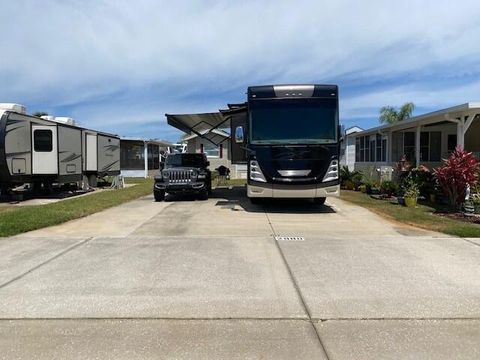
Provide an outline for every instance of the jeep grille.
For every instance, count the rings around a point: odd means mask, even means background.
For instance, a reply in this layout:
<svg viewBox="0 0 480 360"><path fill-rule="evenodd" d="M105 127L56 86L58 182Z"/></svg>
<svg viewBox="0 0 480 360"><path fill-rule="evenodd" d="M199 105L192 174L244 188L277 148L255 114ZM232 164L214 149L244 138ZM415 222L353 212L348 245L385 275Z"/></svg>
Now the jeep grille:
<svg viewBox="0 0 480 360"><path fill-rule="evenodd" d="M189 170L170 170L168 173L168 179L170 183L188 183L192 181L193 171Z"/></svg>

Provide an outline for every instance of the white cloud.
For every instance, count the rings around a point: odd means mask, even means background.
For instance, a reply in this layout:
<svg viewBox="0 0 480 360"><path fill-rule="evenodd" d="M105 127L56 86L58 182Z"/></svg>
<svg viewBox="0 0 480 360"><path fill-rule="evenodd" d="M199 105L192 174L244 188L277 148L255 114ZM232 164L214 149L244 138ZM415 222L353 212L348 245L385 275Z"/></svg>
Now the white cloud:
<svg viewBox="0 0 480 360"><path fill-rule="evenodd" d="M0 0L3 14L0 42L0 99L35 104L44 104L45 108L70 105L75 113L102 117L113 126L131 118L129 114L134 107L140 123L174 111L203 111L210 105L215 110L223 100L220 95L254 84L265 83L330 81L344 77L358 81L416 73L425 74L438 65L471 62L480 57L480 26L478 22L480 7L476 1L420 1L409 0L400 2L374 1L261 1L224 2L216 1L140 1L114 0L66 1ZM408 91L393 84L390 90L374 91L370 87L364 97L345 98L345 114L360 113L359 109L391 103L404 95L417 102L444 103L461 85L442 90L442 100L428 88L416 91ZM149 87L154 87L158 102L146 95L147 104L135 93L148 92ZM203 106L193 99L200 95L210 99ZM471 98L467 90L478 91L476 87L470 89L463 87L462 96ZM139 104L132 107L130 96Z"/></svg>

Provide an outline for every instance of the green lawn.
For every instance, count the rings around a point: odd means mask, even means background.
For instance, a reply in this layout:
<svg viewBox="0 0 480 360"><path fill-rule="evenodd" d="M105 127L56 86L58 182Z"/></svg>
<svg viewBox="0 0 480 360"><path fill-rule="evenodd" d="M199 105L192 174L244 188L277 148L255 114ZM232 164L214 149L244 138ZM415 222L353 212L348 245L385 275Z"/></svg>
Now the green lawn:
<svg viewBox="0 0 480 360"><path fill-rule="evenodd" d="M480 237L480 225L465 222L439 216L434 214L438 209L429 204L420 204L415 208L409 208L399 205L392 204L387 201L373 199L365 193L343 190L341 191L341 199L345 200L364 207L382 216L392 220L419 227L425 229L462 237Z"/></svg>
<svg viewBox="0 0 480 360"><path fill-rule="evenodd" d="M62 223L74 219L80 218L123 203L152 193L153 183L153 179L126 179L127 184L135 183L137 185L117 190L108 190L79 197L74 197L66 200L44 205L26 206L9 206L5 204L0 204L0 236L9 236Z"/></svg>

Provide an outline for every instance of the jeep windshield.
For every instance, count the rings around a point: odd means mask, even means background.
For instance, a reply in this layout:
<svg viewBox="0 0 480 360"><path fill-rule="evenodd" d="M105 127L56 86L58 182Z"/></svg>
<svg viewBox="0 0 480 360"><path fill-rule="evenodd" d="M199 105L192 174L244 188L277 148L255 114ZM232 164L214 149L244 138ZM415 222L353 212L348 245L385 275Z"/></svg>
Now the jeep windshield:
<svg viewBox="0 0 480 360"><path fill-rule="evenodd" d="M165 164L166 168L183 167L204 167L205 165L204 154L183 154L174 154L167 156Z"/></svg>

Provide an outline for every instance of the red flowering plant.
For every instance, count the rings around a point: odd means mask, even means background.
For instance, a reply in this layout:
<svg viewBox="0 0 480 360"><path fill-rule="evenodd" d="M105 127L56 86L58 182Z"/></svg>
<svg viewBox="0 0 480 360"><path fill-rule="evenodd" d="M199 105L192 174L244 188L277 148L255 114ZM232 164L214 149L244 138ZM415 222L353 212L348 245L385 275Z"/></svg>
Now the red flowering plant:
<svg viewBox="0 0 480 360"><path fill-rule="evenodd" d="M443 160L444 165L434 170L434 175L437 182L441 188L445 196L447 196L449 204L454 210L460 209L465 199L467 186L474 186L478 179L477 174L479 163L475 157L471 152L467 152L460 146L458 146L448 159Z"/></svg>

